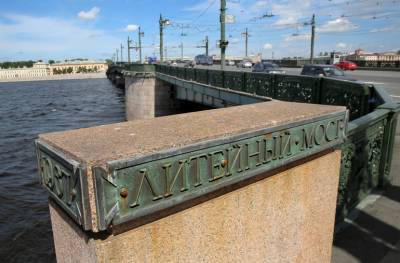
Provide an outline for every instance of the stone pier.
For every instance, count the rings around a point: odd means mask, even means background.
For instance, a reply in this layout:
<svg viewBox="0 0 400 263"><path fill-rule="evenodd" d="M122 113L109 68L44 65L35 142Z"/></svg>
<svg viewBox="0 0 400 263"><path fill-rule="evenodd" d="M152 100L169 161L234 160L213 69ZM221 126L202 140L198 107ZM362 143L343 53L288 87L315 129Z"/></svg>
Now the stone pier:
<svg viewBox="0 0 400 263"><path fill-rule="evenodd" d="M175 114L179 107L179 102L173 98L173 86L159 79L155 79L155 74L151 72L127 72L124 74L125 82L125 95L126 117L127 121L139 119L144 119Z"/></svg>
<svg viewBox="0 0 400 263"><path fill-rule="evenodd" d="M330 262L341 154L338 148L345 138L347 123L347 113L344 107L291 103L271 100L267 102L120 123L70 131L42 134L37 141L40 181L50 194L50 211L57 258L58 262Z"/></svg>

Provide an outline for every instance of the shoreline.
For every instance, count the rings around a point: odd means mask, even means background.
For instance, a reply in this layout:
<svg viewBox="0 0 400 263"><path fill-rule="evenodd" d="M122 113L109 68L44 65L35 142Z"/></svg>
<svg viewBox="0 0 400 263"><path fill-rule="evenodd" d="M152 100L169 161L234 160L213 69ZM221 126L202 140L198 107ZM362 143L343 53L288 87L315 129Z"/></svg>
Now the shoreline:
<svg viewBox="0 0 400 263"><path fill-rule="evenodd" d="M51 75L43 77L33 78L25 78L5 79L0 79L0 83L19 82L43 81L52 80L72 80L87 79L91 79L106 78L106 76L105 72L100 72L96 73L76 74Z"/></svg>

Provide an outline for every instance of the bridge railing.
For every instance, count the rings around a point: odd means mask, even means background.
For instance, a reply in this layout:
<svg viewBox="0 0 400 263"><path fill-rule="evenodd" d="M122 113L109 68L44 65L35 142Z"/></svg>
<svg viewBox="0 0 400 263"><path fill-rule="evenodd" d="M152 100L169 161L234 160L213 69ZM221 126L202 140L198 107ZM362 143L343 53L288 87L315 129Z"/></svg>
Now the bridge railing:
<svg viewBox="0 0 400 263"><path fill-rule="evenodd" d="M383 88L366 83L315 77L227 71L201 69L183 68L160 65L156 65L156 72L187 80L222 88L236 90L287 101L346 106L349 111L350 120L346 140L342 147L342 161L337 206L337 220L341 221L346 216L347 212L357 205L360 201L375 188L387 185L391 180L389 176L393 151L396 125L400 105L392 101Z"/></svg>
<svg viewBox="0 0 400 263"><path fill-rule="evenodd" d="M287 101L346 106L349 110L351 120L367 114L374 105L370 101L371 93L371 85L360 82L356 82L332 79L328 78L318 78L307 76L302 76L256 73L232 71L226 71L175 67L160 65L156 65L156 71L162 73L179 78L222 88L236 90L263 96L267 96L275 99Z"/></svg>

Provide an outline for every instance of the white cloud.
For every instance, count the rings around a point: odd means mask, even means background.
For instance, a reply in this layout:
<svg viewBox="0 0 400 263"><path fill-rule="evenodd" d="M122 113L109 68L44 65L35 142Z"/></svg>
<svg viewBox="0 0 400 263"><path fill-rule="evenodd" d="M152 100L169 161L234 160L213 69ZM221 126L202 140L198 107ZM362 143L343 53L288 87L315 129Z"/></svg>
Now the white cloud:
<svg viewBox="0 0 400 263"><path fill-rule="evenodd" d="M348 19L344 18L338 18L327 22L323 25L321 27L317 28L317 31L322 33L335 32L343 32L350 31L354 29L358 28L358 26L350 22Z"/></svg>
<svg viewBox="0 0 400 263"><path fill-rule="evenodd" d="M128 32L132 32L138 30L139 26L140 25L133 24L129 24L121 31Z"/></svg>
<svg viewBox="0 0 400 263"><path fill-rule="evenodd" d="M342 49L347 47L347 44L345 43L340 42L336 44L337 49L338 48L342 48Z"/></svg>
<svg viewBox="0 0 400 263"><path fill-rule="evenodd" d="M239 39L237 38L231 38L229 41L230 44L235 44L239 42Z"/></svg>
<svg viewBox="0 0 400 263"><path fill-rule="evenodd" d="M265 49L272 49L273 47L273 45L269 43L265 43L263 47Z"/></svg>
<svg viewBox="0 0 400 263"><path fill-rule="evenodd" d="M394 31L396 29L393 27L384 27L382 28L375 28L370 30L369 32L373 33L386 32Z"/></svg>
<svg viewBox="0 0 400 263"><path fill-rule="evenodd" d="M196 4L193 5L185 8L184 7L184 11L197 12L202 11L209 7L211 5L215 4L216 1L214 0L209 0L205 1L201 1Z"/></svg>
<svg viewBox="0 0 400 263"><path fill-rule="evenodd" d="M278 18L274 25L278 27L294 27L294 24L298 23L299 19L308 18L308 16L311 20L311 14L310 9L312 0L293 0L295 1L284 2L280 4L274 4L271 6L272 14Z"/></svg>
<svg viewBox="0 0 400 263"><path fill-rule="evenodd" d="M65 56L71 56L96 57L101 56L102 53L110 51L111 47L117 47L120 43L120 39L108 34L103 30L88 28L74 20L70 20L52 17L42 17L19 15L4 15L8 23L0 22L0 57L5 54L12 54L22 50L27 54L30 54L34 59L41 56L44 58L62 58Z"/></svg>
<svg viewBox="0 0 400 263"><path fill-rule="evenodd" d="M254 12L260 11L260 9L265 9L268 5L268 1L266 0L259 0L254 3L254 4L250 6L250 10Z"/></svg>
<svg viewBox="0 0 400 263"><path fill-rule="evenodd" d="M83 20L94 20L96 18L100 11L100 8L99 8L95 6L88 11L83 11L83 10L78 13L78 17Z"/></svg>
<svg viewBox="0 0 400 263"><path fill-rule="evenodd" d="M311 38L311 34L291 34L293 35L289 35L284 38L285 43L286 42L299 41L310 40Z"/></svg>

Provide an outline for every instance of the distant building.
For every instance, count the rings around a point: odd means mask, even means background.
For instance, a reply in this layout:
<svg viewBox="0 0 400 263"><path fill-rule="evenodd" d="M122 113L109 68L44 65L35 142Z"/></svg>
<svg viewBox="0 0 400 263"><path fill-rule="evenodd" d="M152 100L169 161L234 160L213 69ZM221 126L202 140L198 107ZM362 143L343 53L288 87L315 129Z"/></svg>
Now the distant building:
<svg viewBox="0 0 400 263"><path fill-rule="evenodd" d="M72 72L67 72L70 73L86 73L87 71L94 72L104 72L107 70L108 66L109 65L105 62L95 61L67 61L69 62L59 63L55 63L50 65L50 74L54 74L54 72L71 70L72 68ZM84 72L83 69L87 69Z"/></svg>
<svg viewBox="0 0 400 263"><path fill-rule="evenodd" d="M71 74L80 73L101 72L105 72L109 66L106 62L92 61L69 61L71 62L59 63L51 64L51 65L41 62L34 63L32 67L17 68L7 69L0 69L0 80L25 79L29 79L42 78L50 75L57 74Z"/></svg>
<svg viewBox="0 0 400 263"><path fill-rule="evenodd" d="M44 77L49 75L50 73L49 65L42 62L38 62L32 65L34 66L30 68L25 67L23 68L4 69L0 69L0 79L31 79Z"/></svg>
<svg viewBox="0 0 400 263"><path fill-rule="evenodd" d="M361 49L357 49L354 53L347 56L346 58L347 60L362 61L400 61L400 54L393 52L372 53L365 52Z"/></svg>

